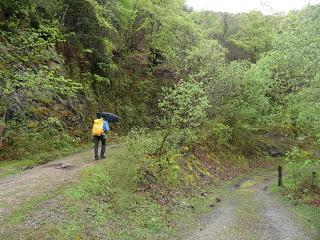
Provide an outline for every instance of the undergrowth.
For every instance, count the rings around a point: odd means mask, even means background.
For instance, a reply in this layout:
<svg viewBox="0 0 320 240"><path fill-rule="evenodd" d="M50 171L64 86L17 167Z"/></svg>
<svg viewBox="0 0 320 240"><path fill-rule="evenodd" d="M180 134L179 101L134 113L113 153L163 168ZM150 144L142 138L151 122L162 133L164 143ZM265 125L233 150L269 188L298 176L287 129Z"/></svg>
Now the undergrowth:
<svg viewBox="0 0 320 240"><path fill-rule="evenodd" d="M283 195L298 202L320 207L320 163L319 158L314 157L310 152L304 150L297 147L295 147L290 151L286 154L286 160L285 171L286 175L284 179L284 186L281 191Z"/></svg>

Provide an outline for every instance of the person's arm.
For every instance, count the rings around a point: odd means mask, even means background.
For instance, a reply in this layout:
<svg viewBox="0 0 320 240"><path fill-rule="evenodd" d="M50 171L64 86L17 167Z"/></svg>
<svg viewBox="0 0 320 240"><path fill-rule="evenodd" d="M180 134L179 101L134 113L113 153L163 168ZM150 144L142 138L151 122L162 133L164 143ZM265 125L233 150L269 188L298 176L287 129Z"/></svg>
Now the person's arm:
<svg viewBox="0 0 320 240"><path fill-rule="evenodd" d="M105 132L110 131L110 129L107 121L105 120L103 123L103 129Z"/></svg>

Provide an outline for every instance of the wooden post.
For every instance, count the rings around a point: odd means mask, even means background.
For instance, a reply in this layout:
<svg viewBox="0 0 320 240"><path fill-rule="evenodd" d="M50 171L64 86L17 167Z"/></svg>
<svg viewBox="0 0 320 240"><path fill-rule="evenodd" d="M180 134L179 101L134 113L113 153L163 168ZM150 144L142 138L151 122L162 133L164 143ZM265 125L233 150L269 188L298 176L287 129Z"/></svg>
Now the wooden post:
<svg viewBox="0 0 320 240"><path fill-rule="evenodd" d="M316 186L316 172L312 172L312 187L315 188Z"/></svg>
<svg viewBox="0 0 320 240"><path fill-rule="evenodd" d="M283 186L282 175L282 168L280 165L278 168L278 185L279 187Z"/></svg>
<svg viewBox="0 0 320 240"><path fill-rule="evenodd" d="M5 106L3 115L2 120L2 124L0 120L0 150L3 146L3 142L5 130L6 124L6 120L7 106Z"/></svg>

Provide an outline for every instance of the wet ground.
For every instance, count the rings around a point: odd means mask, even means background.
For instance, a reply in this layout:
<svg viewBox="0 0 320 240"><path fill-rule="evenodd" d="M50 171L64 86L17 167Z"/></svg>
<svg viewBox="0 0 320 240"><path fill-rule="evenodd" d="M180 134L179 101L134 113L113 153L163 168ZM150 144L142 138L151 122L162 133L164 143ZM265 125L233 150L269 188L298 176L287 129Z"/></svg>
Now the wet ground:
<svg viewBox="0 0 320 240"><path fill-rule="evenodd" d="M230 191L221 203L216 204L212 214L208 218L205 226L200 228L199 231L192 235L188 240L311 240L316 239L313 233L306 232L303 228L284 206L270 195L269 191L270 179L273 176L266 176L259 179L252 180L248 178L239 181Z"/></svg>

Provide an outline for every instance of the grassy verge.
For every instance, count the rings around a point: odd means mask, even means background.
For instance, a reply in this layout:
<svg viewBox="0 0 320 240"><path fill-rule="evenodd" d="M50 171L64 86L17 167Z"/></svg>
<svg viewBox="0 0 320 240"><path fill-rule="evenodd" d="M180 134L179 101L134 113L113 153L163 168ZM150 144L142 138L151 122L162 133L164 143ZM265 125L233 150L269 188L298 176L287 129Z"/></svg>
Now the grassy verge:
<svg viewBox="0 0 320 240"><path fill-rule="evenodd" d="M181 233L189 232L199 226L193 223L198 222L199 217L206 213L208 213L213 209L209 206L215 202L216 197L220 195L225 189L221 188L203 197L196 196L190 197L182 197L178 199L179 205L175 206L165 206L153 201L146 197L138 194L130 195L127 203L121 203L126 205L126 210L120 207L116 208L107 203L91 199L81 200L69 199L65 200L63 204L66 209L67 217L59 223L42 225L41 229L34 229L25 233L30 237L41 236L45 239L119 239L123 240L146 239L178 239L182 236ZM126 195L125 192L120 194Z"/></svg>
<svg viewBox="0 0 320 240"><path fill-rule="evenodd" d="M189 197L184 194L174 194L174 201L166 201L166 195L173 194L167 189L158 189L157 195L164 201L159 201L154 199L154 194L150 192L137 191L131 187L132 176L130 163L126 162L119 164L119 161L123 161L127 154L126 150L120 148L113 156L112 154L105 164L88 169L84 174L82 180L79 185L68 190L67 195L70 201L77 202L77 207L68 209L70 218L68 220L72 226L77 226L70 229L60 229L61 237L69 238L94 239L99 239L106 235L110 239L171 239L178 238L183 229L187 229L193 225L197 217L202 214L211 210L210 206L221 193L223 189L217 187L214 191L207 189L201 189L207 194L202 198L193 189ZM122 175L123 171L118 168L120 167L126 168L126 175ZM79 222L79 215L82 220ZM194 188L197 186L190 186Z"/></svg>
<svg viewBox="0 0 320 240"><path fill-rule="evenodd" d="M25 159L14 160L0 161L0 178L15 174L20 172L34 167L57 159L68 155L83 151L85 149L89 149L89 145L81 145L81 146L63 149L50 152L43 153L37 154L31 157L23 158Z"/></svg>

